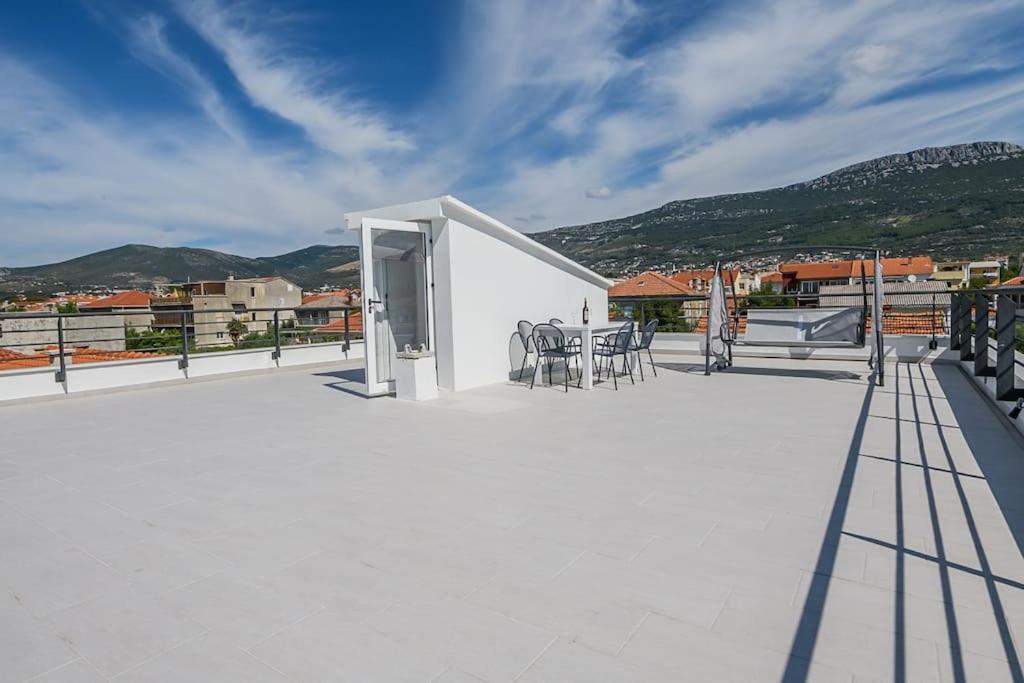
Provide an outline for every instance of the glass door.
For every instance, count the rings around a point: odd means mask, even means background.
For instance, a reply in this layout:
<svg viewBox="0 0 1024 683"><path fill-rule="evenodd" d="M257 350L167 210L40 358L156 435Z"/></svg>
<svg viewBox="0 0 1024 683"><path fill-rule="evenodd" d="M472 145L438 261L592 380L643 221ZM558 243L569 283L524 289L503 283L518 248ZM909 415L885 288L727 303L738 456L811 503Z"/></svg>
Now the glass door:
<svg viewBox="0 0 1024 683"><path fill-rule="evenodd" d="M427 230L430 226L413 223L364 219L362 244L370 258L363 257L364 291L370 295L364 297L365 327L367 392L372 395L393 391L393 363L396 353L408 347L418 349L421 344L430 349L429 319Z"/></svg>

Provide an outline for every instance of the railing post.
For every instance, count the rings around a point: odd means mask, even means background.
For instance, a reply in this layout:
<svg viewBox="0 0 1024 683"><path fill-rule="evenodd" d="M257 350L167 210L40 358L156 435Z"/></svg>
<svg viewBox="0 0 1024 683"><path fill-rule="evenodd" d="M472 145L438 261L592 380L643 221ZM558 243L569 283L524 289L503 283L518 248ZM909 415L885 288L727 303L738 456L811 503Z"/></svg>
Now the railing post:
<svg viewBox="0 0 1024 683"><path fill-rule="evenodd" d="M64 383L66 380L66 367L65 346L63 322L63 317L58 312L57 321L57 334L59 361L59 368L55 375L55 383Z"/></svg>
<svg viewBox="0 0 1024 683"><path fill-rule="evenodd" d="M970 297L966 296L961 296L961 302L959 314L960 320L959 326L960 328L960 360L965 362L973 360L972 345L972 338L970 326L972 318L972 303Z"/></svg>
<svg viewBox="0 0 1024 683"><path fill-rule="evenodd" d="M961 345L960 316L961 301L962 295L957 292L952 292L950 298L950 315L949 346L950 350L959 350Z"/></svg>
<svg viewBox="0 0 1024 683"><path fill-rule="evenodd" d="M186 318L187 312L183 310L180 313L180 327L182 339L181 358L178 363L179 370L188 370L189 362L188 340Z"/></svg>
<svg viewBox="0 0 1024 683"><path fill-rule="evenodd" d="M273 321L274 337L275 349L272 354L272 359L279 360L281 356L280 331L279 316L279 311L275 310L273 314Z"/></svg>
<svg viewBox="0 0 1024 683"><path fill-rule="evenodd" d="M996 376L996 400L1012 401L1018 400L1024 393L1015 388L1015 334L1016 310L1014 302L1007 296L999 296L997 302L997 321L996 325L997 345Z"/></svg>
<svg viewBox="0 0 1024 683"><path fill-rule="evenodd" d="M987 297L982 293L976 293L975 297L974 334L974 376L988 376L992 374L988 366L989 332L989 306Z"/></svg>
<svg viewBox="0 0 1024 683"><path fill-rule="evenodd" d="M345 352L348 352L350 348L350 308L345 308L343 312L344 328L343 347Z"/></svg>
<svg viewBox="0 0 1024 683"><path fill-rule="evenodd" d="M938 346L936 325L937 309L937 302L936 295L934 292L932 296L931 315L931 329L932 333L929 345L929 350L936 350Z"/></svg>

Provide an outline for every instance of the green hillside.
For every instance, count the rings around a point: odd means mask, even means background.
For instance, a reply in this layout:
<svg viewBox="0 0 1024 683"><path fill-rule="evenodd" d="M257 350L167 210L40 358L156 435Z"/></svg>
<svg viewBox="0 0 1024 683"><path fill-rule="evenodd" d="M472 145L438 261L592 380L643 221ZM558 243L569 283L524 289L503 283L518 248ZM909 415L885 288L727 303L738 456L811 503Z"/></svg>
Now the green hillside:
<svg viewBox="0 0 1024 683"><path fill-rule="evenodd" d="M933 148L877 159L843 169L812 181L766 191L717 196L671 202L659 208L625 218L558 229L534 235L541 242L601 272L615 274L653 268L670 269L711 262L720 254L730 255L765 248L819 244L874 244L895 254L928 254L938 259L1024 252L1024 148L1007 143L976 143L951 147Z"/></svg>
<svg viewBox="0 0 1024 683"><path fill-rule="evenodd" d="M352 286L358 281L358 270L338 268L358 259L358 248L353 246L333 246L319 245L273 257L248 258L205 249L156 247L144 245L127 245L57 263L31 267L0 269L0 292L47 292L95 287L124 288L149 288L156 284L205 279L221 279L231 276L240 278L280 274L307 289L323 285Z"/></svg>

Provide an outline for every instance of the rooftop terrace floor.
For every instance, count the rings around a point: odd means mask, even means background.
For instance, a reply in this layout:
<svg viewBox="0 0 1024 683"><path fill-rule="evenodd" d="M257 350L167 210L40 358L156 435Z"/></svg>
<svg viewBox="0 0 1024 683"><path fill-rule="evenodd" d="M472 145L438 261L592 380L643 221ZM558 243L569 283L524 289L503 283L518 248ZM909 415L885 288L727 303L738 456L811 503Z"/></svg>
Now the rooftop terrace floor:
<svg viewBox="0 0 1024 683"><path fill-rule="evenodd" d="M891 365L885 388L872 385L862 364L744 359L741 367L707 378L680 358L663 357L657 378L584 391L502 385L451 395L425 405L359 398L344 390L356 371L305 370L0 408L0 681L313 681L683 681L1020 680L1024 630L1024 451L955 366Z"/></svg>

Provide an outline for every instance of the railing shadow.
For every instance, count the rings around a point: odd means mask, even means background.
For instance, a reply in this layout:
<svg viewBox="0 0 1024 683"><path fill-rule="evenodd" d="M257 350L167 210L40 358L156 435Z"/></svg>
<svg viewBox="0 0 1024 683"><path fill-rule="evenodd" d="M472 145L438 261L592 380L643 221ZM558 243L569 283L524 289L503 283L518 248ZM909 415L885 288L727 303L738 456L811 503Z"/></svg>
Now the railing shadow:
<svg viewBox="0 0 1024 683"><path fill-rule="evenodd" d="M1006 445L1017 441L985 412L989 410L956 367L932 366L933 370L957 425L943 425L937 403L943 399L935 395L921 364L897 364L893 385L895 417L894 458L881 458L861 452L867 420L879 417L871 414L871 402L876 390L873 377L865 396L850 444L805 603L792 641L788 663L781 679L787 683L807 680L824 617L824 609L840 541L843 535L894 552L893 658L892 681L908 681L906 643L907 632L905 559L910 556L936 565L942 600L952 680L967 681L960 626L952 588L954 573L962 572L983 580L988 598L985 608L990 608L1011 679L1024 682L1019 658L998 586L1021 590L1024 583L994 574L964 482L984 479L1004 514L1018 549L1023 549L1024 525L1015 513L1024 508L1018 488L1020 471L1024 468L1024 450ZM864 456L893 463L895 499L895 542L844 531L857 462ZM905 546L904 492L904 468L912 466L922 479L935 552L934 556ZM942 505L937 492L947 490L950 482L978 562L976 568L949 560L941 520ZM960 472L946 431L960 431L973 459L985 475ZM914 423L914 439L920 463L906 460L904 437L899 425L905 422ZM1018 476L1003 476L1009 468L1015 469ZM1008 463L1006 458L1018 458L1015 464Z"/></svg>
<svg viewBox="0 0 1024 683"><path fill-rule="evenodd" d="M834 569L859 457L876 385L872 376L865 393L843 467L842 473L812 576L810 585L790 649L790 654L782 678L785 683L806 682L810 673L810 665L823 621L826 599Z"/></svg>
<svg viewBox="0 0 1024 683"><path fill-rule="evenodd" d="M837 370L788 368L746 367L733 365L722 372L726 374L794 378L817 379L836 381L843 380L862 380L862 375L853 372ZM675 363L657 362L656 366L660 369L664 369L678 372L703 374L705 370L704 363Z"/></svg>

